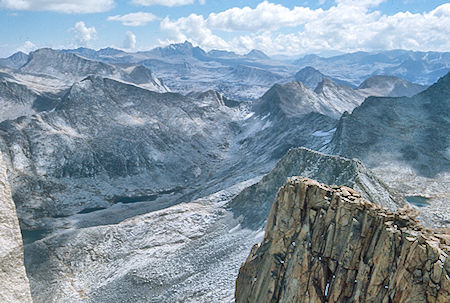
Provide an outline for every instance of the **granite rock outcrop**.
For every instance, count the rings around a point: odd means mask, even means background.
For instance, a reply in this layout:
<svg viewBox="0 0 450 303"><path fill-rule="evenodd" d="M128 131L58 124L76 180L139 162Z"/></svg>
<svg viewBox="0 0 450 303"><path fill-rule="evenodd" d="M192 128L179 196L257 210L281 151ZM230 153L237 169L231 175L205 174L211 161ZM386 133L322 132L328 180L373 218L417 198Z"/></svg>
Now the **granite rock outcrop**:
<svg viewBox="0 0 450 303"><path fill-rule="evenodd" d="M241 267L236 285L236 302L424 302L448 302L450 298L450 283L449 279L450 263L448 258L450 239L448 230L426 229L414 218L416 212L410 208L399 209L394 213L382 207L362 199L360 194L347 187L328 186L306 178L292 177L279 191L271 210L266 227L264 240L260 245L255 245L246 261Z"/></svg>
<svg viewBox="0 0 450 303"><path fill-rule="evenodd" d="M29 284L24 265L24 253L21 233L14 203L11 197L11 191L6 173L6 166L3 161L1 152L0 154L0 302L11 303L28 303L32 302Z"/></svg>

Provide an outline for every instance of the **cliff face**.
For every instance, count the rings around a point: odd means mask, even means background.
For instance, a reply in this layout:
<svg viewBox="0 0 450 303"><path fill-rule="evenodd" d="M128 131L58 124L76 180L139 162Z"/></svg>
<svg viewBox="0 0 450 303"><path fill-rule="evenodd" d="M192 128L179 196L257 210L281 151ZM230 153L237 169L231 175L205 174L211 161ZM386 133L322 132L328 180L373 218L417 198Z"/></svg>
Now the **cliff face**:
<svg viewBox="0 0 450 303"><path fill-rule="evenodd" d="M411 209L401 209L394 213L360 198L359 194L347 187L330 187L305 178L293 177L280 189L273 205L268 219L264 240L260 245L255 245L246 261L241 267L236 284L236 302L423 302L449 302L450 298L450 261L448 257L450 238L449 231L424 229L415 219Z"/></svg>
<svg viewBox="0 0 450 303"><path fill-rule="evenodd" d="M0 302L14 303L17 302L23 303L32 302L28 279L26 275L24 264L24 255L22 239L15 207L14 203L11 197L11 190L6 175L6 167L3 162L1 152L0 155Z"/></svg>

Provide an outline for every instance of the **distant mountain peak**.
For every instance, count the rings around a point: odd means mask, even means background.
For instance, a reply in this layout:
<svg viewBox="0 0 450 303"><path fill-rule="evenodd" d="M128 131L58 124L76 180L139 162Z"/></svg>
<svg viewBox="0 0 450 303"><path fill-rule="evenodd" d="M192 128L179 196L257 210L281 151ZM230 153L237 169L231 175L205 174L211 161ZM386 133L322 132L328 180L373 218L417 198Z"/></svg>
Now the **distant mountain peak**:
<svg viewBox="0 0 450 303"><path fill-rule="evenodd" d="M193 44L187 40L182 43L177 43L171 44L165 47L165 48L170 49L190 49L194 48Z"/></svg>
<svg viewBox="0 0 450 303"><path fill-rule="evenodd" d="M12 68L19 68L25 64L28 60L29 56L23 52L19 51L6 58L2 59L0 59L0 65L1 65Z"/></svg>
<svg viewBox="0 0 450 303"><path fill-rule="evenodd" d="M19 51L15 53L8 57L9 58L14 58L27 56L25 57L29 56L28 55L21 51Z"/></svg>
<svg viewBox="0 0 450 303"><path fill-rule="evenodd" d="M279 114L289 117L295 117L304 115L317 110L313 110L314 105L311 105L318 101L315 93L301 82L296 81L284 84L275 84L263 95L255 105L253 110L260 116L264 116L270 114L272 118Z"/></svg>
<svg viewBox="0 0 450 303"><path fill-rule="evenodd" d="M206 56L206 52L198 46L194 47L192 43L188 41L184 41L186 42L180 43L171 44L164 47L158 47L150 51L152 54L164 57L181 56L187 56L201 58Z"/></svg>
<svg viewBox="0 0 450 303"><path fill-rule="evenodd" d="M307 73L318 73L323 74L320 71L311 66L307 66L303 68L296 74Z"/></svg>
<svg viewBox="0 0 450 303"><path fill-rule="evenodd" d="M376 87L374 86L386 85L386 83L391 82L397 81L400 82L406 82L406 81L400 78L394 76L388 75L373 75L362 82L358 88L360 89L369 88Z"/></svg>
<svg viewBox="0 0 450 303"><path fill-rule="evenodd" d="M97 52L99 55L112 56L120 54L125 53L124 51L110 47L106 47L106 48L101 49L98 51Z"/></svg>
<svg viewBox="0 0 450 303"><path fill-rule="evenodd" d="M325 75L315 68L311 66L306 66L299 71L295 74L295 78L297 81L301 81L303 83L308 87L314 90L325 78L327 78L334 83L338 85L345 86L352 86L351 84L345 81L338 79Z"/></svg>
<svg viewBox="0 0 450 303"><path fill-rule="evenodd" d="M387 75L373 75L362 82L358 88L358 90L366 91L372 95L396 97L407 96L412 96L419 93L427 88L426 86L410 82L395 76Z"/></svg>
<svg viewBox="0 0 450 303"><path fill-rule="evenodd" d="M256 59L270 59L270 57L268 56L263 52L259 50L253 49L246 55L246 57Z"/></svg>
<svg viewBox="0 0 450 303"><path fill-rule="evenodd" d="M84 47L79 47L75 49L72 50L79 51L95 51L95 50L90 48Z"/></svg>
<svg viewBox="0 0 450 303"><path fill-rule="evenodd" d="M299 71L295 74L295 79L303 83L307 86L312 89L315 89L319 83L323 80L325 76L321 72L314 68L310 66L306 66Z"/></svg>

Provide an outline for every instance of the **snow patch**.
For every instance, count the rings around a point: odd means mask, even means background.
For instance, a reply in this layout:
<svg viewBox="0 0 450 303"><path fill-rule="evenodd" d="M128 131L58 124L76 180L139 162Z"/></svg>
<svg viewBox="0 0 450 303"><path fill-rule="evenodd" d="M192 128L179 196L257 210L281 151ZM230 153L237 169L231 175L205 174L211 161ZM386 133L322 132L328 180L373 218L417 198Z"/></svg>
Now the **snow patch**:
<svg viewBox="0 0 450 303"><path fill-rule="evenodd" d="M237 225L229 230L229 233L232 233L239 229L240 229L241 225L239 224L237 224Z"/></svg>
<svg viewBox="0 0 450 303"><path fill-rule="evenodd" d="M332 135L336 130L336 128L334 128L332 129L327 131L323 131L319 130L320 131L316 131L311 135L313 136L320 137Z"/></svg>
<svg viewBox="0 0 450 303"><path fill-rule="evenodd" d="M270 116L270 113L267 114L260 119L263 120L264 120Z"/></svg>
<svg viewBox="0 0 450 303"><path fill-rule="evenodd" d="M255 113L253 112L251 112L247 114L244 118L244 120L246 120L252 117Z"/></svg>

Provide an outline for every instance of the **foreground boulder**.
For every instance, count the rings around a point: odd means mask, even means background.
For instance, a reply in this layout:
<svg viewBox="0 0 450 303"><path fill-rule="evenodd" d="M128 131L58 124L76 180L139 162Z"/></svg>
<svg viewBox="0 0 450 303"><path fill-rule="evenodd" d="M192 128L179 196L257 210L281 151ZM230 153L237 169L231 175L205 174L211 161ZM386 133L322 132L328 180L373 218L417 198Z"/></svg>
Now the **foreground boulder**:
<svg viewBox="0 0 450 303"><path fill-rule="evenodd" d="M268 219L264 240L260 245L255 245L246 261L241 267L236 284L236 302L418 302L450 302L450 284L449 279L450 263L448 256L450 239L449 230L429 230L422 227L415 219L412 209L401 209L394 213L362 199L357 192L347 187L330 187L305 178L293 177L280 189L273 205Z"/></svg>
<svg viewBox="0 0 450 303"><path fill-rule="evenodd" d="M24 303L32 302L28 279L26 275L24 264L24 253L22 239L15 207L14 203L11 197L11 190L6 175L6 167L3 162L1 152L0 155L0 302L11 303L19 302Z"/></svg>

